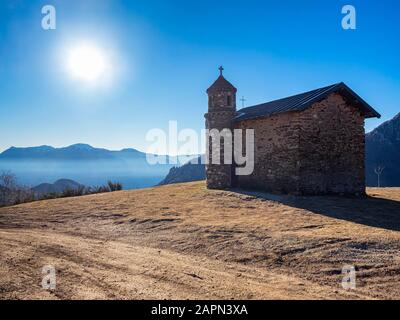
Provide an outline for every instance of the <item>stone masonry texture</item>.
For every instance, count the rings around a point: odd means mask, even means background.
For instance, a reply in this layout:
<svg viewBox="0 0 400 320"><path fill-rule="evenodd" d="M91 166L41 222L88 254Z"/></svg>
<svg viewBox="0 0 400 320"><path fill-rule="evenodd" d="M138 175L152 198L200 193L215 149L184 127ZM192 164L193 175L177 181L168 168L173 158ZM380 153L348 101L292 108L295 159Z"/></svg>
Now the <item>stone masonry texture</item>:
<svg viewBox="0 0 400 320"><path fill-rule="evenodd" d="M365 150L364 119L358 109L347 104L339 94L333 94L322 101L303 111L285 113L259 119L243 121L237 124L235 128L246 129L250 128L255 130L255 168L251 176L237 176L237 186L245 188L258 189L276 193L287 193L299 195L342 194L357 195L365 194L364 158Z"/></svg>

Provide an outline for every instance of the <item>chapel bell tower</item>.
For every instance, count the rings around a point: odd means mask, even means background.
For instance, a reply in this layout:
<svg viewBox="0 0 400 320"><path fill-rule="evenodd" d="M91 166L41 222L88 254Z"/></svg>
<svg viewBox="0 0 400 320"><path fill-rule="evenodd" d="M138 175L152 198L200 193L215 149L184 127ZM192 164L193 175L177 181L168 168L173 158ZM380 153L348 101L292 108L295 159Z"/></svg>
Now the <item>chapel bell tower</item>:
<svg viewBox="0 0 400 320"><path fill-rule="evenodd" d="M219 69L220 74L216 81L207 89L208 99L208 113L205 114L206 124L206 129L217 129L220 133L225 129L229 129L232 135L231 141L233 141L233 122L236 112L236 95L237 89L223 77L223 69L222 65ZM234 165L226 162L224 158L224 145L225 141L222 137L219 142L220 163L213 163L211 137L209 137L209 145L207 149L207 156L208 164L206 164L206 169L207 187L210 189L227 189L233 187L233 175Z"/></svg>

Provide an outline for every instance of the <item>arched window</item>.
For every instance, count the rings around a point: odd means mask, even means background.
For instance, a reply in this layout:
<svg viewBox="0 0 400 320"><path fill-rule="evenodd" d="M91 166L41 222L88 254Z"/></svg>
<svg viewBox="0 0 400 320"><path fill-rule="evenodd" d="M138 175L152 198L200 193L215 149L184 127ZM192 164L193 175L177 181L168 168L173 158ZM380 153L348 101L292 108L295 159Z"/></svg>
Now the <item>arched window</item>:
<svg viewBox="0 0 400 320"><path fill-rule="evenodd" d="M231 99L232 100L230 95L228 95L227 98L227 106L231 106L231 101L232 103Z"/></svg>

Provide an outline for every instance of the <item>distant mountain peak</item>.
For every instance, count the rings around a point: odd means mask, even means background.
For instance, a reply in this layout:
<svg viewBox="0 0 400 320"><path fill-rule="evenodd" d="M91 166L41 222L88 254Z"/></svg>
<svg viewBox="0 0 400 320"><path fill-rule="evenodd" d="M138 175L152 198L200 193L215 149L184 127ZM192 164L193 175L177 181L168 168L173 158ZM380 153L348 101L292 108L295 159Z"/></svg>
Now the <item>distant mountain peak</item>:
<svg viewBox="0 0 400 320"><path fill-rule="evenodd" d="M95 149L95 148L88 144L81 143L77 143L69 146L65 148L67 149L84 150L91 150Z"/></svg>
<svg viewBox="0 0 400 320"><path fill-rule="evenodd" d="M133 152L137 153L141 151L138 150L133 148L123 148L125 149L121 149L120 152Z"/></svg>
<svg viewBox="0 0 400 320"><path fill-rule="evenodd" d="M81 187L85 187L83 185L73 180L69 179L59 179L52 184L50 183L43 183L32 188L33 191L38 195L42 195L52 193L61 193L66 190L68 189L75 190Z"/></svg>
<svg viewBox="0 0 400 320"><path fill-rule="evenodd" d="M378 142L382 143L384 142L394 144L400 144L400 112L394 118L383 123L366 135L366 138Z"/></svg>
<svg viewBox="0 0 400 320"><path fill-rule="evenodd" d="M4 151L13 150L27 149L34 150L51 150L55 149L54 147L46 145L40 145L42 146L25 147L20 147L12 146L9 148Z"/></svg>
<svg viewBox="0 0 400 320"><path fill-rule="evenodd" d="M175 167L171 168L168 174L158 185L165 185L170 184L187 182L205 180L205 168L204 161L204 156L200 156L200 157L193 159L193 162L191 161L179 167Z"/></svg>
<svg viewBox="0 0 400 320"><path fill-rule="evenodd" d="M400 112L392 119L393 120L400 120Z"/></svg>
<svg viewBox="0 0 400 320"><path fill-rule="evenodd" d="M400 185L400 165L399 167L400 159L400 112L392 119L385 122L366 135L366 168L367 184L371 186L377 186L377 176L374 169L379 166L383 166L385 168L380 178L380 184L385 187L398 186Z"/></svg>
<svg viewBox="0 0 400 320"><path fill-rule="evenodd" d="M63 178L59 179L52 184L60 184L65 183L78 184L77 182L71 179L68 179Z"/></svg>

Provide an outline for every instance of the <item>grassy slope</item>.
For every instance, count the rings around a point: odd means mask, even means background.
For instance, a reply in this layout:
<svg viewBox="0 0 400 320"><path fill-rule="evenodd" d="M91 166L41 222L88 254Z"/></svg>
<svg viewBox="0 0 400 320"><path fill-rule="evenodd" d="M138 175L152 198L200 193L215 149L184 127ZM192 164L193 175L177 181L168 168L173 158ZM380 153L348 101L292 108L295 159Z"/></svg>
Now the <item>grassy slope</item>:
<svg viewBox="0 0 400 320"><path fill-rule="evenodd" d="M369 189L370 199L351 199L330 197L296 198L244 193L206 190L203 181L145 189L39 202L0 209L0 298L84 298L126 298L137 299L204 298L279 299L400 298L400 189ZM341 289L341 269L346 263L357 267L357 291L347 292ZM52 293L41 289L41 268L47 264L55 265L57 272L57 289Z"/></svg>

